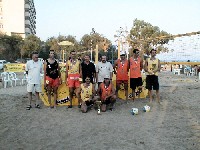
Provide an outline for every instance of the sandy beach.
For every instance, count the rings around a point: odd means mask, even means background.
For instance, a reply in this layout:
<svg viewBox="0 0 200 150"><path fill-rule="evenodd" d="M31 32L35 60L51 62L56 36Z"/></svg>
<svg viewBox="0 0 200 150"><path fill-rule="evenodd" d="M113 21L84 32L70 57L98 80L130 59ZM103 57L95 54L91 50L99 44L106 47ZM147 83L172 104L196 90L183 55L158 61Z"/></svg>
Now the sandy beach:
<svg viewBox="0 0 200 150"><path fill-rule="evenodd" d="M98 116L96 110L92 109L87 113L83 114L77 106L69 109L63 106L56 109L50 109L43 105L41 110L34 108L30 110L26 110L28 99L25 84L24 86L8 87L5 90L0 82L0 150L7 150L9 149L14 150L59 150L63 149L72 150L80 149L111 150L146 150L144 149L153 150L200 150L200 80L193 76L191 78L184 75L174 75L170 72L161 72L159 78L160 84L161 106L154 101L150 105L148 102L148 98L144 99L137 99L135 102L129 101L118 100L113 111L108 111ZM142 107L147 104L151 106L151 111L146 113L142 111ZM139 108L139 114L134 116L129 111L134 107Z"/></svg>

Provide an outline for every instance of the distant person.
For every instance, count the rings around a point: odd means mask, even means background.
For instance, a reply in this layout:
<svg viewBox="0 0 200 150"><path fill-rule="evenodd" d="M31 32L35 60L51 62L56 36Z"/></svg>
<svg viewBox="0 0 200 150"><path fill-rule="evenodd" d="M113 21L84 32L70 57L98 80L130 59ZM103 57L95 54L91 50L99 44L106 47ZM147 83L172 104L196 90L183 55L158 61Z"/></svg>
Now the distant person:
<svg viewBox="0 0 200 150"><path fill-rule="evenodd" d="M120 59L117 59L114 64L113 68L114 70L115 75L116 73L116 94L118 98L118 91L120 90L120 86L123 84L124 85L126 100L128 100L128 81L129 77L128 76L129 66L129 62L126 58L125 52L121 52L120 55Z"/></svg>
<svg viewBox="0 0 200 150"><path fill-rule="evenodd" d="M86 76L84 81L85 82L81 84L81 85L77 90L77 92L78 98L81 103L81 110L84 114L85 113L87 112L89 107L92 107L95 101L94 98L95 94L95 90L94 86L91 82L91 78L88 76Z"/></svg>
<svg viewBox="0 0 200 150"><path fill-rule="evenodd" d="M50 105L50 108L52 108L56 107L57 103L56 104L58 95L57 92L58 88L61 83L62 85L61 81L62 82L60 78L61 76L59 65L58 59L57 61L54 56L55 56L55 54L54 50L50 50L49 53L49 57L44 63L44 87L48 88L47 89L48 101ZM54 104L50 103L52 102L51 99L51 95L52 91L54 95Z"/></svg>
<svg viewBox="0 0 200 150"><path fill-rule="evenodd" d="M101 57L101 62L98 62L97 66L96 67L96 82L98 85L98 86L104 81L104 77L107 76L109 76L109 79L112 80L112 77L113 67L111 63L106 61L106 57L107 56L103 55Z"/></svg>
<svg viewBox="0 0 200 150"><path fill-rule="evenodd" d="M82 72L82 79L84 83L87 76L90 77L90 81L91 83L95 83L94 80L96 81L96 72L94 63L90 62L90 56L86 54L84 58L84 60L81 64Z"/></svg>
<svg viewBox="0 0 200 150"><path fill-rule="evenodd" d="M74 92L76 94L75 90L79 88L80 87L80 83L79 78L83 77L82 76L82 70L80 62L76 57L76 53L74 50L70 52L71 56L71 58L66 64L66 85L69 86L69 92L70 106L69 104L68 108L72 108L72 102ZM79 107L78 105L79 109L81 107L80 102L79 100Z"/></svg>
<svg viewBox="0 0 200 150"><path fill-rule="evenodd" d="M143 61L139 56L140 53L138 49L134 49L133 51L133 55L134 56L130 57L129 63L130 61L130 87L132 90L132 97L133 101L135 100L136 86L138 89L137 93L139 97L142 90L142 77L141 72L143 68Z"/></svg>
<svg viewBox="0 0 200 150"><path fill-rule="evenodd" d="M146 80L146 89L148 89L148 93L150 98L150 102L152 102L152 89L155 90L156 90L156 99L159 104L160 102L159 85L158 76L158 72L159 72L161 67L160 62L160 60L156 58L156 50L154 49L153 48L150 52L151 57L146 59L145 64L145 70L147 75Z"/></svg>
<svg viewBox="0 0 200 150"><path fill-rule="evenodd" d="M39 101L39 92L41 92L41 82L40 73L42 73L43 65L41 61L38 61L38 52L35 52L35 50L32 54L32 60L29 60L26 64L25 71L26 69L27 79L27 89L29 102L30 102L26 109L29 110L33 107L32 104L32 92L36 91L35 92L36 96L35 104L35 108L40 108Z"/></svg>
<svg viewBox="0 0 200 150"><path fill-rule="evenodd" d="M99 96L102 103L101 107L101 111L105 112L107 109L108 105L110 105L110 108L108 108L112 111L113 110L113 106L116 101L116 97L115 92L116 92L114 86L110 80L110 76L109 75L105 75L104 77L104 81L100 84L98 89L97 92L98 96Z"/></svg>

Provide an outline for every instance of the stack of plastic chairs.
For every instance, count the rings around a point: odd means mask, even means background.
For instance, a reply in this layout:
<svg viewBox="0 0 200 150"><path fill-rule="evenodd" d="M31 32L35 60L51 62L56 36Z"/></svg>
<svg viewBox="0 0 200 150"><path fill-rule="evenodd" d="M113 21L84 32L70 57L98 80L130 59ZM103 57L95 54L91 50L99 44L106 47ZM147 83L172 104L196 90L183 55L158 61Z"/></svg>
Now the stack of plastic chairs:
<svg viewBox="0 0 200 150"><path fill-rule="evenodd" d="M10 83L10 86L13 87L12 83L12 79L11 81L10 76L8 72L2 72L1 74L2 80L4 87L5 88L6 88L8 83Z"/></svg>
<svg viewBox="0 0 200 150"><path fill-rule="evenodd" d="M17 78L17 77L16 73L12 72L9 72L10 79L15 82L15 87L17 85L17 81L19 81L20 86L21 84L21 79Z"/></svg>

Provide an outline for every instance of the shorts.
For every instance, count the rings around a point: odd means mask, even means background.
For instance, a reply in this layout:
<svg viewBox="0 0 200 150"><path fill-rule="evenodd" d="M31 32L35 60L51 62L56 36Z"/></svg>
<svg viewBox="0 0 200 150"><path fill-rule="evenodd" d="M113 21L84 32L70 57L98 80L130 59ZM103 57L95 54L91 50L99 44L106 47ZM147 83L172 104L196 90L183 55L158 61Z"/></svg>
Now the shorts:
<svg viewBox="0 0 200 150"><path fill-rule="evenodd" d="M142 84L142 78L140 77L136 78L130 78L130 87L133 91L134 90L137 88L135 87L142 86L143 82Z"/></svg>
<svg viewBox="0 0 200 150"><path fill-rule="evenodd" d="M116 80L116 84L120 84L125 83L123 84L128 84L128 80Z"/></svg>
<svg viewBox="0 0 200 150"><path fill-rule="evenodd" d="M153 90L159 90L159 87L158 76L154 75L147 75L146 80L146 89L151 90L152 90L152 86L153 88Z"/></svg>
<svg viewBox="0 0 200 150"><path fill-rule="evenodd" d="M94 104L94 101L90 101L92 100L88 101L85 101L85 103L88 107L89 106Z"/></svg>
<svg viewBox="0 0 200 150"><path fill-rule="evenodd" d="M111 97L109 98L104 101L102 101L102 104L106 104L107 105L111 103Z"/></svg>
<svg viewBox="0 0 200 150"><path fill-rule="evenodd" d="M47 75L45 80L47 85L53 87L58 87L60 85L60 81L59 78L53 79L48 76Z"/></svg>
<svg viewBox="0 0 200 150"><path fill-rule="evenodd" d="M77 88L80 87L80 83L79 79L80 75L78 74L70 74L68 78L68 87L73 88L71 87L75 88L73 87Z"/></svg>
<svg viewBox="0 0 200 150"><path fill-rule="evenodd" d="M27 86L27 92L34 92L35 89L35 92L42 92L41 88L41 84L32 84L28 83Z"/></svg>
<svg viewBox="0 0 200 150"><path fill-rule="evenodd" d="M118 85L122 86L120 85L124 84L124 89L127 90L128 88L128 80L116 80L116 84L116 88L119 88L120 89L117 85ZM126 85L126 86L125 87L125 85ZM118 90L119 89L117 89L117 90Z"/></svg>

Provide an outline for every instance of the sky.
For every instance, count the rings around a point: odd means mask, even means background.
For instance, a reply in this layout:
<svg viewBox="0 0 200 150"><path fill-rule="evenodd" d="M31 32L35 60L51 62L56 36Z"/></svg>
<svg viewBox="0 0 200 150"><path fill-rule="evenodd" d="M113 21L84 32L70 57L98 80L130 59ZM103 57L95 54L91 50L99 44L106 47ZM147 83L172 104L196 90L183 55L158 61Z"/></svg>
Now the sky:
<svg viewBox="0 0 200 150"><path fill-rule="evenodd" d="M198 0L34 0L36 9L37 16L36 23L37 21L36 28L37 35L43 40L47 40L49 37L61 35L71 35L75 36L78 41L84 34L88 34L92 31L92 27L97 32L104 35L104 36L114 42L114 36L117 30L121 27L126 28L130 30L133 24L133 20L136 19L143 20L150 23L155 26L158 26L160 29L172 34L187 33L187 32L200 31L200 1Z"/></svg>
<svg viewBox="0 0 200 150"><path fill-rule="evenodd" d="M70 35L74 36L79 41L84 34L90 34L92 31L92 27L97 32L101 34L105 37L112 41L115 46L116 39L113 37L118 33L116 31L121 27L130 31L133 25L133 20L137 18L137 19L142 20L160 28L160 30L163 30L173 35L200 31L200 0L34 0L36 9L36 23L37 21L36 28L37 36L39 36L42 40L46 41L49 37L61 35L65 36ZM160 59L174 59L175 56L177 60L178 59L191 59L195 60L200 57L200 51L196 49L200 49L200 38L197 37L198 40L194 39L192 44L191 39L187 39L184 43L179 41L185 41L179 38L169 46L172 49L177 49L177 51L171 53L165 54L159 56ZM190 49L190 52L194 53L193 55L189 54L185 50ZM177 41L179 45L184 45L184 47L177 47ZM185 51L183 53L179 51ZM196 51L198 55L195 55Z"/></svg>

